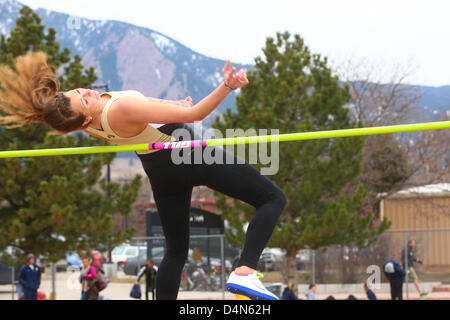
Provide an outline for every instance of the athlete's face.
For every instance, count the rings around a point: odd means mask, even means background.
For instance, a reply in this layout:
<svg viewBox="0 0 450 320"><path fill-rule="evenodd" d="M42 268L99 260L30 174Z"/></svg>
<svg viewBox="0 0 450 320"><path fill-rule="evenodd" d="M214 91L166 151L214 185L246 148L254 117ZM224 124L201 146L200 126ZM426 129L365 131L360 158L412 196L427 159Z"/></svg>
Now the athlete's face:
<svg viewBox="0 0 450 320"><path fill-rule="evenodd" d="M98 110L96 110L101 98L99 93L97 91L88 89L81 88L77 88L72 90L70 90L63 93L70 99L71 103L71 107L75 110L81 112L86 115L86 120L83 126L84 126L92 120L92 114Z"/></svg>

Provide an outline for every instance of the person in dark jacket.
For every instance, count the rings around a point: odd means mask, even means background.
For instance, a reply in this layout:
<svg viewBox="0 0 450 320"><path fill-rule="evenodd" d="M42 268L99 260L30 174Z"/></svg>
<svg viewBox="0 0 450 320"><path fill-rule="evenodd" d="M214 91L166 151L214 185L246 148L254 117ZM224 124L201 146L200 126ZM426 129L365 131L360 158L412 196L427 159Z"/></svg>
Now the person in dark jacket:
<svg viewBox="0 0 450 320"><path fill-rule="evenodd" d="M397 261L393 260L390 260L383 265L383 270L386 276L390 283L391 293L391 300L402 300L402 295L403 283L406 273L404 269L399 265Z"/></svg>
<svg viewBox="0 0 450 320"><path fill-rule="evenodd" d="M368 300L377 300L377 298L374 292L368 287L367 283L364 283L364 289L365 289Z"/></svg>
<svg viewBox="0 0 450 320"><path fill-rule="evenodd" d="M41 276L41 269L35 262L35 256L31 253L27 255L27 263L20 270L18 279L23 289L23 300L37 300L37 291L40 286Z"/></svg>
<svg viewBox="0 0 450 320"><path fill-rule="evenodd" d="M282 294L281 300L298 300L298 298L296 294L294 293L295 289L295 284L291 282L289 282L288 286L285 288Z"/></svg>
<svg viewBox="0 0 450 320"><path fill-rule="evenodd" d="M146 284L145 288L146 300L148 300L148 291L152 292L152 300L156 299L155 298L155 288L156 278L157 268L153 263L151 260L147 260L147 261L146 265L142 267L137 276L136 283L136 284L140 284L138 283L144 274L146 278Z"/></svg>
<svg viewBox="0 0 450 320"><path fill-rule="evenodd" d="M414 251L415 246L417 242L413 239L408 241L407 252L407 269L405 265L406 263L405 252L404 248L402 251L402 255L401 259L403 267L403 269L407 270L408 275L409 277L413 282L416 289L421 297L428 295L428 293L423 292L420 287L418 277L414 267L414 263L417 263L422 264L423 262L415 256Z"/></svg>

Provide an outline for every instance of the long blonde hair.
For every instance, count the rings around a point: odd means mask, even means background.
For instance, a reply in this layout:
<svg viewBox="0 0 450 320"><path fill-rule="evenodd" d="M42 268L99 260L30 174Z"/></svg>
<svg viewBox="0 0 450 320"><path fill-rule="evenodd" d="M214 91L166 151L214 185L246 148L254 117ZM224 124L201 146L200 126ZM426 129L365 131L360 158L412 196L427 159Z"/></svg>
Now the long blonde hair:
<svg viewBox="0 0 450 320"><path fill-rule="evenodd" d="M295 283L291 281L288 283L288 287L291 291L295 291L296 287Z"/></svg>
<svg viewBox="0 0 450 320"><path fill-rule="evenodd" d="M62 93L58 91L60 87L57 75L56 68L47 64L47 55L43 52L38 51L34 53L30 51L24 55L18 56L15 60L13 69L5 65L0 66L0 110L4 114L0 114L0 123L9 128L21 127L32 122L40 122L48 125L61 133L65 133L80 129L85 119L85 115L78 111L73 110L70 105L70 99Z"/></svg>

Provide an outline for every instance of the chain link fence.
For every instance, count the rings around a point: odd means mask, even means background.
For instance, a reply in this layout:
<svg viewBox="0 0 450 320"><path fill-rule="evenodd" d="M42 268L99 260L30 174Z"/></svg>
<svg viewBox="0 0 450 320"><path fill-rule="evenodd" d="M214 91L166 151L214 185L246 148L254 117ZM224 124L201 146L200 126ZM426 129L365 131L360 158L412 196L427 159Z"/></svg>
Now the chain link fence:
<svg viewBox="0 0 450 320"><path fill-rule="evenodd" d="M409 229L389 230L382 234L374 245L368 248L361 248L337 245L331 246L317 250L311 250L307 249L298 251L296 256L297 282L303 284L337 284L342 287L355 288L354 284L361 284L367 281L371 274L369 270L378 269L381 283L388 283L381 266L391 259L395 260L407 270L409 269L408 263L402 256L403 250L407 250L409 240L415 240L413 255L423 263L414 262L413 266L419 280L419 286L425 292L431 291L432 287L441 283L446 284L450 283L450 228L429 228L427 229ZM277 249L266 249L261 257L260 269L268 274L272 281L278 281L287 283L287 259L284 251ZM411 272L405 279L403 292L407 298L416 290Z"/></svg>
<svg viewBox="0 0 450 320"><path fill-rule="evenodd" d="M188 257L183 270L180 290L189 291L212 291L221 292L224 299L226 277L232 270L233 263L237 258L239 252L235 249L225 245L223 234L215 234L213 235L191 235L190 237ZM133 238L130 244L138 248L138 252L137 257L128 259L123 266L123 271L125 275L136 276L141 268L146 264L147 260L151 260L156 267L159 267L165 252L163 236L154 236L150 237L137 237Z"/></svg>
<svg viewBox="0 0 450 320"><path fill-rule="evenodd" d="M409 262L402 259L402 250L406 249L410 240L415 240L413 251L414 255L424 263L413 263L414 270L419 279L419 285L423 291L428 292L432 290L433 286L450 283L450 228L432 228L427 229L406 229L390 230L381 235L376 243L368 248L361 248L335 245L317 250L301 250L297 252L295 262L297 283L304 285L312 283L322 285L338 285L333 288L351 290L361 290L361 284L368 280L371 275L368 271L370 267L378 268L381 282L385 288L389 287L381 267L388 261L394 259L407 269ZM181 291L194 292L220 292L225 298L225 286L226 278L233 269L241 251L226 244L223 234L212 234L208 235L190 235L188 258L182 273ZM164 256L164 247L165 241L163 236L154 236L150 237L135 237L128 244L138 249L135 257L129 257L119 266L126 277L135 278L149 258L158 267ZM261 256L258 269L264 272L264 282L269 283L287 284L287 261L285 252L280 249L266 248ZM11 280L17 277L7 265L0 271L13 289L10 293L13 300L16 293ZM407 299L417 293L410 274L405 280L404 294Z"/></svg>

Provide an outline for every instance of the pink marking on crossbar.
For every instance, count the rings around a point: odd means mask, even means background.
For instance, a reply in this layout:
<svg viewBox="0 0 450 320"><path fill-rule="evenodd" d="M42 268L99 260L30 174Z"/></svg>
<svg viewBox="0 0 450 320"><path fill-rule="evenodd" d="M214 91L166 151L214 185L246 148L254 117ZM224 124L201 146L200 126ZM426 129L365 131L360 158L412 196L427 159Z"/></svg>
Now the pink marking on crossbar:
<svg viewBox="0 0 450 320"><path fill-rule="evenodd" d="M243 273L239 273L235 272L236 275L240 276L244 276L253 274L253 272Z"/></svg>
<svg viewBox="0 0 450 320"><path fill-rule="evenodd" d="M165 143L154 143L152 144L148 144L148 148L149 150L158 149L171 149L174 147L175 143L169 143L166 148ZM190 147L199 147L201 146L206 147L207 145L207 141L206 139L204 140L191 140L190 143Z"/></svg>
<svg viewBox="0 0 450 320"><path fill-rule="evenodd" d="M191 147L199 147L203 145L204 143L203 141L199 140L192 140L191 143Z"/></svg>

